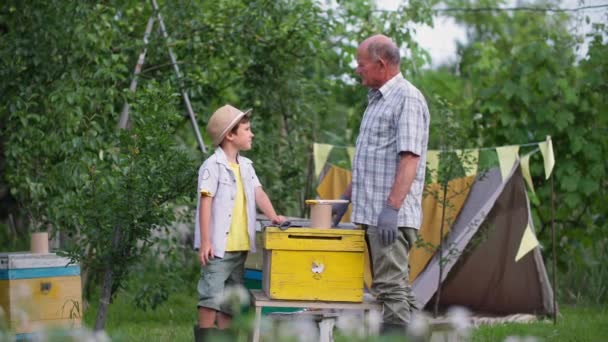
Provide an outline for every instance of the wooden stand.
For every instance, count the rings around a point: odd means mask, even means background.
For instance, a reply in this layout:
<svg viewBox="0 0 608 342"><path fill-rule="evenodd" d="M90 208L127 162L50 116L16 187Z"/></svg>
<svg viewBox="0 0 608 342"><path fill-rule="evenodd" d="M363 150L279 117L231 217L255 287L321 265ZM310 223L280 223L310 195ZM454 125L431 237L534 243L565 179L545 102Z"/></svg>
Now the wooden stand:
<svg viewBox="0 0 608 342"><path fill-rule="evenodd" d="M260 290L251 290L251 301L252 305L255 309L255 321L253 338L253 342L260 342L260 331L262 311L262 307L290 307L320 310L319 315L321 316L319 325L322 336L331 333L330 329L326 329L328 325L332 327L335 320L335 315L326 315L327 311L323 309L350 310L356 310L363 311L366 319L371 311L382 311L382 305L376 301L365 301L361 303L351 302L335 302L313 301L287 300L274 300L269 298ZM333 321L332 322L325 322L326 318ZM323 336L319 338L324 341Z"/></svg>

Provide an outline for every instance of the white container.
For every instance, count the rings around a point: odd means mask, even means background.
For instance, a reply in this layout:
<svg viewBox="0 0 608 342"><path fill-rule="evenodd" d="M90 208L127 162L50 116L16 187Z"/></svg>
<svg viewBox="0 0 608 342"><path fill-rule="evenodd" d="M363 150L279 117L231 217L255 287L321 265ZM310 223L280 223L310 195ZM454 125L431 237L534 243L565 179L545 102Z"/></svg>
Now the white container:
<svg viewBox="0 0 608 342"><path fill-rule="evenodd" d="M39 254L45 254L49 253L49 243L48 232L36 232L31 234L31 238L30 249L32 253Z"/></svg>
<svg viewBox="0 0 608 342"><path fill-rule="evenodd" d="M332 228L332 204L348 203L348 200L306 200L305 203L311 206L311 213L310 228L319 228L323 229Z"/></svg>

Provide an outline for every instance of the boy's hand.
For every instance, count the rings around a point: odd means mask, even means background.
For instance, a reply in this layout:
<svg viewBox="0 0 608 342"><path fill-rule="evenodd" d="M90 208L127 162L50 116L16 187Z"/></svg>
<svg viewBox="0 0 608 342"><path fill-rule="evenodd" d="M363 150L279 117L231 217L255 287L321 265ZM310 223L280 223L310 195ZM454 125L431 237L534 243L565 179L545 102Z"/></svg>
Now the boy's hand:
<svg viewBox="0 0 608 342"><path fill-rule="evenodd" d="M207 264L209 260L214 258L214 254L212 245L209 243L202 243L200 248L199 251L199 261L201 264L203 266Z"/></svg>
<svg viewBox="0 0 608 342"><path fill-rule="evenodd" d="M286 221L286 218L284 216L278 215L270 221L274 224L279 224L279 225Z"/></svg>

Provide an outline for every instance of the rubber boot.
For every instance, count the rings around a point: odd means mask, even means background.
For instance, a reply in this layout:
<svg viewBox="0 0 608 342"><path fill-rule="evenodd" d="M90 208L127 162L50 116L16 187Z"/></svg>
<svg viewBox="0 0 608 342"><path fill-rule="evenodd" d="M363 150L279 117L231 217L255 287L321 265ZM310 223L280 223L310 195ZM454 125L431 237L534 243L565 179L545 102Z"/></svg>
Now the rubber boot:
<svg viewBox="0 0 608 342"><path fill-rule="evenodd" d="M197 342L202 342L211 341L212 336L213 336L217 333L215 332L219 329L213 328L201 328L197 325L195 325L193 329L194 333L194 341Z"/></svg>

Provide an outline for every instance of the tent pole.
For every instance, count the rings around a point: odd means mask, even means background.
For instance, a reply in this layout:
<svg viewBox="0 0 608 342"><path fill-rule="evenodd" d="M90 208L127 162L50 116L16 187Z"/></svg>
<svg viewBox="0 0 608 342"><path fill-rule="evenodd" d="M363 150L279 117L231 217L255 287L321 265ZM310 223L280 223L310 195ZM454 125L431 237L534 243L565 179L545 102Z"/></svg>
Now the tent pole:
<svg viewBox="0 0 608 342"><path fill-rule="evenodd" d="M551 185L551 223L552 235L553 257L553 282L552 280L553 286L553 315L554 325L557 324L557 313L556 294L557 296L556 289L556 276L557 272L556 251L556 242L554 220L555 215L554 202L554 177L551 173L550 187Z"/></svg>

